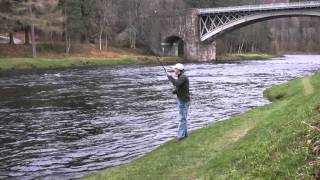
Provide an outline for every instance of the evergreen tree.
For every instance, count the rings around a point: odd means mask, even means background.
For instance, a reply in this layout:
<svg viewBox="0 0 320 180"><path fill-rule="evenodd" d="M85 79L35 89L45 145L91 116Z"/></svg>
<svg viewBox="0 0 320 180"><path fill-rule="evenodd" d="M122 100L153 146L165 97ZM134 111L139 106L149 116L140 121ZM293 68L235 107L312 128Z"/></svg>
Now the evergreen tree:
<svg viewBox="0 0 320 180"><path fill-rule="evenodd" d="M16 21L20 24L24 26L30 26L31 35L32 57L35 58L37 57L36 45L35 28L45 31L61 31L61 27L60 25L63 20L61 17L61 12L57 8L58 0L53 0L49 1L43 0L27 0L21 1L15 0L17 1L11 1L10 8L12 12L12 16L10 16L10 21Z"/></svg>
<svg viewBox="0 0 320 180"><path fill-rule="evenodd" d="M14 40L13 33L15 29L17 26L17 24L15 20L11 18L12 13L13 13L11 8L10 8L12 4L12 1L7 0L3 0L1 1L0 2L0 24L1 24L0 28L0 32L9 32L9 44L14 44Z"/></svg>

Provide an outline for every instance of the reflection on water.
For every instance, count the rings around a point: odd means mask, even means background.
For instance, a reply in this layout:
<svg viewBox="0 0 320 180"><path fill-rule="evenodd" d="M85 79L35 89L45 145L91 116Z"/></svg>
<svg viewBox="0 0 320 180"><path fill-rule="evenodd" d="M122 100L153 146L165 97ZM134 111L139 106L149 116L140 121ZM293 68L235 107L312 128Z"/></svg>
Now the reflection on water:
<svg viewBox="0 0 320 180"><path fill-rule="evenodd" d="M92 171L110 167L128 162L152 150L175 136L177 123L174 97L171 93L172 87L167 80L159 66L116 66L90 69L66 70L52 72L44 74L29 74L0 77L0 178L25 179L65 179L78 178ZM276 84L317 71L320 67L320 56L288 56L283 59L268 61L247 61L239 63L199 64L186 64L191 83L192 103L190 111L189 128L193 130L210 124L255 107L269 103L261 97L263 90L271 85Z"/></svg>

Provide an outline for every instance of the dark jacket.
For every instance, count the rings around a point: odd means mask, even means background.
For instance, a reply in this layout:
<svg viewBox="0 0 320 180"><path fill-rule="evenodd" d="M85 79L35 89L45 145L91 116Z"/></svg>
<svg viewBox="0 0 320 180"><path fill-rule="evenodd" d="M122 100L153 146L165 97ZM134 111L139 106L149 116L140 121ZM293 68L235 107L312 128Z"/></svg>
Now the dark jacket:
<svg viewBox="0 0 320 180"><path fill-rule="evenodd" d="M189 80L187 76L182 73L178 77L178 79L174 79L172 76L168 76L169 79L176 88L176 90L174 91L177 95L178 99L183 101L188 102L190 101L189 84Z"/></svg>

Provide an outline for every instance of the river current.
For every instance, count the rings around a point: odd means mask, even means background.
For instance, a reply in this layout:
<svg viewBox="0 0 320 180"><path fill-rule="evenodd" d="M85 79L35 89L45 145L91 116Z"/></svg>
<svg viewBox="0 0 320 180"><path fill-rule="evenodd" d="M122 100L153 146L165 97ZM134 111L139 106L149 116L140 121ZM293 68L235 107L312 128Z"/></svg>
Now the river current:
<svg viewBox="0 0 320 180"><path fill-rule="evenodd" d="M31 73L0 76L0 179L76 179L97 170L108 168L129 162L144 155L162 144L175 137L177 125L177 112L174 95L172 95L173 86L169 83L161 67L153 65L123 65L81 69L57 70L41 73ZM192 101L190 109L188 126L190 131L201 128L243 112L269 103L262 95L264 89L280 83L316 72L320 69L320 56L314 55L289 55L281 58L265 61L249 61L217 63L186 64L186 74L189 75Z"/></svg>

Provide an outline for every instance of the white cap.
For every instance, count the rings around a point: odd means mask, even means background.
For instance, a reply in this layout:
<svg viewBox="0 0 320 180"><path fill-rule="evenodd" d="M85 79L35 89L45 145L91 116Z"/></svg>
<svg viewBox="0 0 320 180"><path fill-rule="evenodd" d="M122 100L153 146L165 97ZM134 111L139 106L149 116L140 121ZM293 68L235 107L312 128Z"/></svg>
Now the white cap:
<svg viewBox="0 0 320 180"><path fill-rule="evenodd" d="M174 66L172 66L173 69L177 69L183 71L184 69L184 65L180 63L179 63Z"/></svg>

